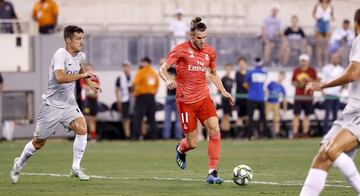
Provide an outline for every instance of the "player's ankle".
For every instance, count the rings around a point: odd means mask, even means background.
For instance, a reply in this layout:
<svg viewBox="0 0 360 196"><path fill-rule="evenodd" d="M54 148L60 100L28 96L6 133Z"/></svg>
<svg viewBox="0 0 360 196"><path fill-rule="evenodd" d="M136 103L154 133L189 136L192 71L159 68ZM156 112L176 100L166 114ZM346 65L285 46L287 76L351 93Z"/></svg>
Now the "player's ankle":
<svg viewBox="0 0 360 196"><path fill-rule="evenodd" d="M210 174L214 172L215 171L217 170L213 168L214 169L209 169L208 174Z"/></svg>

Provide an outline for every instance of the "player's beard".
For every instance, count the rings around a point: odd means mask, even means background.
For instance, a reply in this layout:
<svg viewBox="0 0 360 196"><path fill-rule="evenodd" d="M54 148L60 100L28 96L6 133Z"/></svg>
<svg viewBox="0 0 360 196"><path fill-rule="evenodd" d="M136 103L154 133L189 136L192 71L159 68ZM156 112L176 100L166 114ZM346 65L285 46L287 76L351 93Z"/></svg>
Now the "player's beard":
<svg viewBox="0 0 360 196"><path fill-rule="evenodd" d="M78 47L74 47L74 51L77 53L81 51L83 47L84 46L76 46Z"/></svg>
<svg viewBox="0 0 360 196"><path fill-rule="evenodd" d="M198 42L195 42L195 44L198 49L202 49L202 48L204 45L204 43L202 44Z"/></svg>

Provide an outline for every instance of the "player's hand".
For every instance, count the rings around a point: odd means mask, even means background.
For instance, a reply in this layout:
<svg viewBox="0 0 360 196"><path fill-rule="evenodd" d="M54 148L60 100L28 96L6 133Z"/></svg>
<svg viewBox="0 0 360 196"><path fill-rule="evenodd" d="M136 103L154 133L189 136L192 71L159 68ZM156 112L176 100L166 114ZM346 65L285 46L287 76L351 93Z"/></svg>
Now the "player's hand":
<svg viewBox="0 0 360 196"><path fill-rule="evenodd" d="M223 95L226 99L227 98L228 101L231 106L232 106L236 105L234 103L234 99L231 94L226 91L223 91L222 93L222 97Z"/></svg>
<svg viewBox="0 0 360 196"><path fill-rule="evenodd" d="M88 81L88 85L90 88L91 89L95 92L96 95L98 92L102 92L102 91L99 84L94 82Z"/></svg>
<svg viewBox="0 0 360 196"><path fill-rule="evenodd" d="M305 89L305 94L311 94L316 91L322 91L322 88L320 83L318 82L310 82L306 84Z"/></svg>
<svg viewBox="0 0 360 196"><path fill-rule="evenodd" d="M178 85L177 85L176 81L172 79L168 79L167 81L166 79L166 84L168 88L168 89L173 90L171 89L176 89Z"/></svg>
<svg viewBox="0 0 360 196"><path fill-rule="evenodd" d="M82 78L86 79L87 78L95 77L96 76L92 71L88 71L82 74Z"/></svg>

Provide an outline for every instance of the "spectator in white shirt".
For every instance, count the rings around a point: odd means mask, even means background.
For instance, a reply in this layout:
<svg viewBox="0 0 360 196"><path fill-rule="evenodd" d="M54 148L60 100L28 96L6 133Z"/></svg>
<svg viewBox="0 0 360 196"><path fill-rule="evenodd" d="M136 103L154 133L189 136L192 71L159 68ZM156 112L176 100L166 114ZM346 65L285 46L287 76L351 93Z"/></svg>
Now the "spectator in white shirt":
<svg viewBox="0 0 360 196"><path fill-rule="evenodd" d="M176 11L176 19L171 22L169 26L169 30L171 34L171 48L172 48L186 40L186 36L188 29L186 22L182 19L183 15L183 10L179 8Z"/></svg>
<svg viewBox="0 0 360 196"><path fill-rule="evenodd" d="M349 54L350 49L352 42L355 38L355 35L353 31L350 27L350 21L346 19L342 22L342 27L335 30L332 34L329 43L329 51L331 54L334 53L338 53L343 60L347 60L347 58L346 58ZM349 62L343 62L346 64Z"/></svg>
<svg viewBox="0 0 360 196"><path fill-rule="evenodd" d="M337 87L328 88L323 90L324 98L325 96L324 106L325 112L324 125L323 130L325 135L329 130L330 126L330 115L332 112L332 122L337 119L337 115L340 105L340 94L341 96L342 87L341 86L337 86ZM341 60L339 55L334 53L331 57L331 63L324 66L321 72L321 78L322 82L327 82L335 78L336 78L343 73L344 69L340 64Z"/></svg>

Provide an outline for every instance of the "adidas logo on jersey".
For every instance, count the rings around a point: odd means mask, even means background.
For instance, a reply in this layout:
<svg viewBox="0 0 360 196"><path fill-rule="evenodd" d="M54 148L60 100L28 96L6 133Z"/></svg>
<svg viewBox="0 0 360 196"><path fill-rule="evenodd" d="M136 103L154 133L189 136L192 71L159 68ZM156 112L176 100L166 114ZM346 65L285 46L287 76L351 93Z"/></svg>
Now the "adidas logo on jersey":
<svg viewBox="0 0 360 196"><path fill-rule="evenodd" d="M208 61L209 61L209 55L207 54L205 54L205 60Z"/></svg>
<svg viewBox="0 0 360 196"><path fill-rule="evenodd" d="M188 57L192 58L195 58L193 50L190 48L189 49L190 56Z"/></svg>

